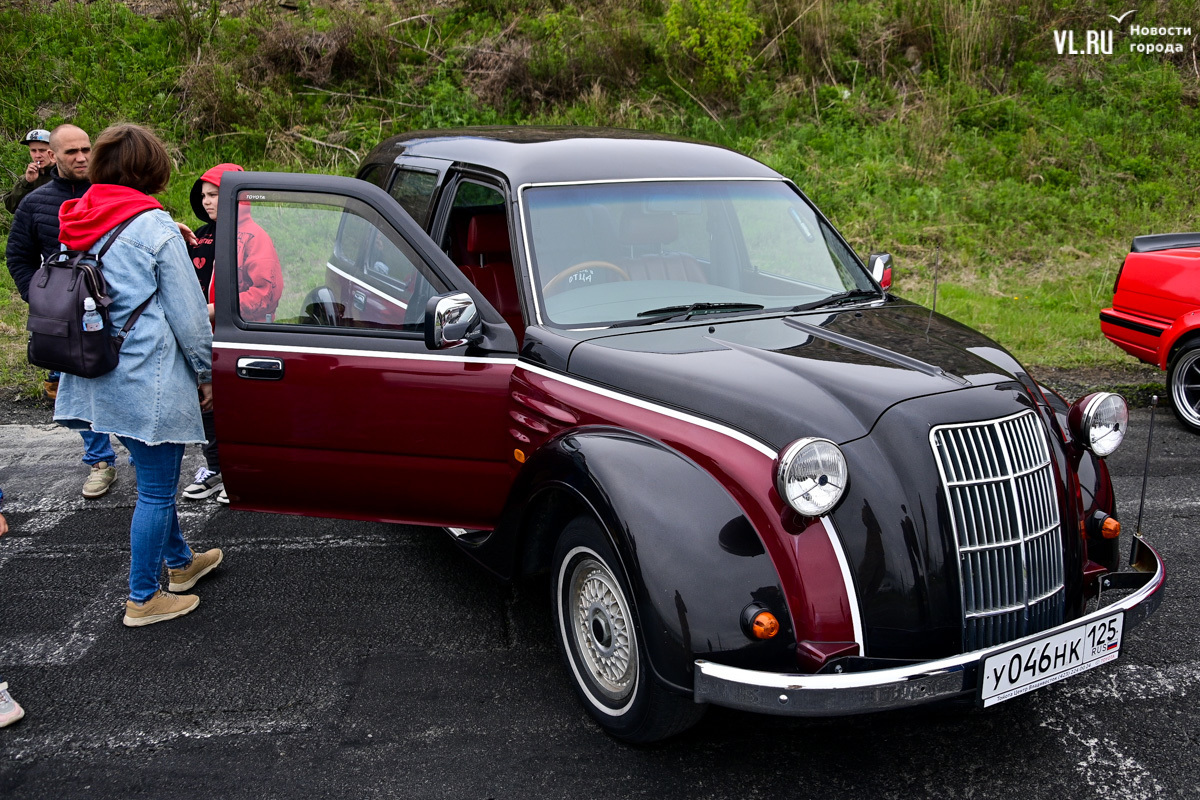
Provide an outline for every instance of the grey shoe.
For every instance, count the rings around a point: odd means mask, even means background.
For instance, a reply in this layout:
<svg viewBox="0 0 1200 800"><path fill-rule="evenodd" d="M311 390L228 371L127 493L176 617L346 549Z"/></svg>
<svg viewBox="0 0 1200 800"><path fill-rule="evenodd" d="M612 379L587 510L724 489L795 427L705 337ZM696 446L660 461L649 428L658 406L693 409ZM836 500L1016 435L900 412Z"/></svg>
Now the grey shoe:
<svg viewBox="0 0 1200 800"><path fill-rule="evenodd" d="M206 467L201 467L196 473L193 483L184 488L182 495L185 499L196 500L207 498L223 489L223 481L220 472L213 472Z"/></svg>
<svg viewBox="0 0 1200 800"><path fill-rule="evenodd" d="M109 462L103 461L92 466L88 477L83 486L82 493L85 498L94 499L105 495L118 476L116 470Z"/></svg>

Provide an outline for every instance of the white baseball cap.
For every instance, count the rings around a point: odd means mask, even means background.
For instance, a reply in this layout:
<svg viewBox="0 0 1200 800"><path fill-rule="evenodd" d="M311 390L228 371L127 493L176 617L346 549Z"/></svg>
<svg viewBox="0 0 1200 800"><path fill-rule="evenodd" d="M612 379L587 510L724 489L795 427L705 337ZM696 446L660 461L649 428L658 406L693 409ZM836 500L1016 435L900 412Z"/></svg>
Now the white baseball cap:
<svg viewBox="0 0 1200 800"><path fill-rule="evenodd" d="M50 140L50 131L43 129L34 129L29 131L20 144L27 145L34 142L40 142L48 144Z"/></svg>

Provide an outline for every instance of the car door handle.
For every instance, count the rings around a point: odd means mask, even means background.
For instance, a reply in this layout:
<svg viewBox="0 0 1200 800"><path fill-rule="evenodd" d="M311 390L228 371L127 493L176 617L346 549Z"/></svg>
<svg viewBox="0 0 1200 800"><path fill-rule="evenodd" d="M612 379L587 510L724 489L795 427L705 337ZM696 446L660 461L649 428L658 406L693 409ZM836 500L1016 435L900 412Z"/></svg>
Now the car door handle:
<svg viewBox="0 0 1200 800"><path fill-rule="evenodd" d="M250 379L265 380L281 380L284 374L284 364L282 359L262 357L240 357L237 361L236 371L239 377Z"/></svg>

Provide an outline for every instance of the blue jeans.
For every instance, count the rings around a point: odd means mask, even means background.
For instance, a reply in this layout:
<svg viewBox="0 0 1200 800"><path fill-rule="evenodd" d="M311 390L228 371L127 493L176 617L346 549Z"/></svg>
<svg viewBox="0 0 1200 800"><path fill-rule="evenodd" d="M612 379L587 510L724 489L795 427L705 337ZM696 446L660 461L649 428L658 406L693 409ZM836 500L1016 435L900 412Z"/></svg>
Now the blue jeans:
<svg viewBox="0 0 1200 800"><path fill-rule="evenodd" d="M110 467L114 466L116 457L109 434L96 432L89 430L81 430L80 434L85 444L85 452L82 459L85 464L92 466L105 461Z"/></svg>
<svg viewBox="0 0 1200 800"><path fill-rule="evenodd" d="M160 588L160 578L164 562L170 570L186 567L192 560L192 552L182 535L176 511L176 497L185 447L181 444L148 445L136 439L120 436L120 440L134 457L138 496L130 531L131 559L129 582L131 600L141 603L151 598Z"/></svg>

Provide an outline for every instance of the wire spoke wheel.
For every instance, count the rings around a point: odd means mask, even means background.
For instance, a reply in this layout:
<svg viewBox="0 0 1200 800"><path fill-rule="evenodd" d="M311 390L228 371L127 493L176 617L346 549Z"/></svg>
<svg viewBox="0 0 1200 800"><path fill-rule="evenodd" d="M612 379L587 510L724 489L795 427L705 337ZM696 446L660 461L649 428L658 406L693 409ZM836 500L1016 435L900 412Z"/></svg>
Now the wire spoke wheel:
<svg viewBox="0 0 1200 800"><path fill-rule="evenodd" d="M1200 432L1200 347L1193 347L1182 352L1173 362L1169 379L1173 410L1180 421L1195 432Z"/></svg>
<svg viewBox="0 0 1200 800"><path fill-rule="evenodd" d="M574 637L574 646L597 689L609 700L619 702L628 697L634 687L638 670L637 646L625 600L618 584L606 566L595 558L585 557L577 560L568 584L572 619L571 631Z"/></svg>
<svg viewBox="0 0 1200 800"><path fill-rule="evenodd" d="M582 515L566 524L554 548L552 591L556 637L575 690L589 716L609 734L626 742L639 743L658 741L688 729L702 718L706 706L694 703L691 697L667 690L655 683L639 626L638 610L634 605L633 584L596 519Z"/></svg>

